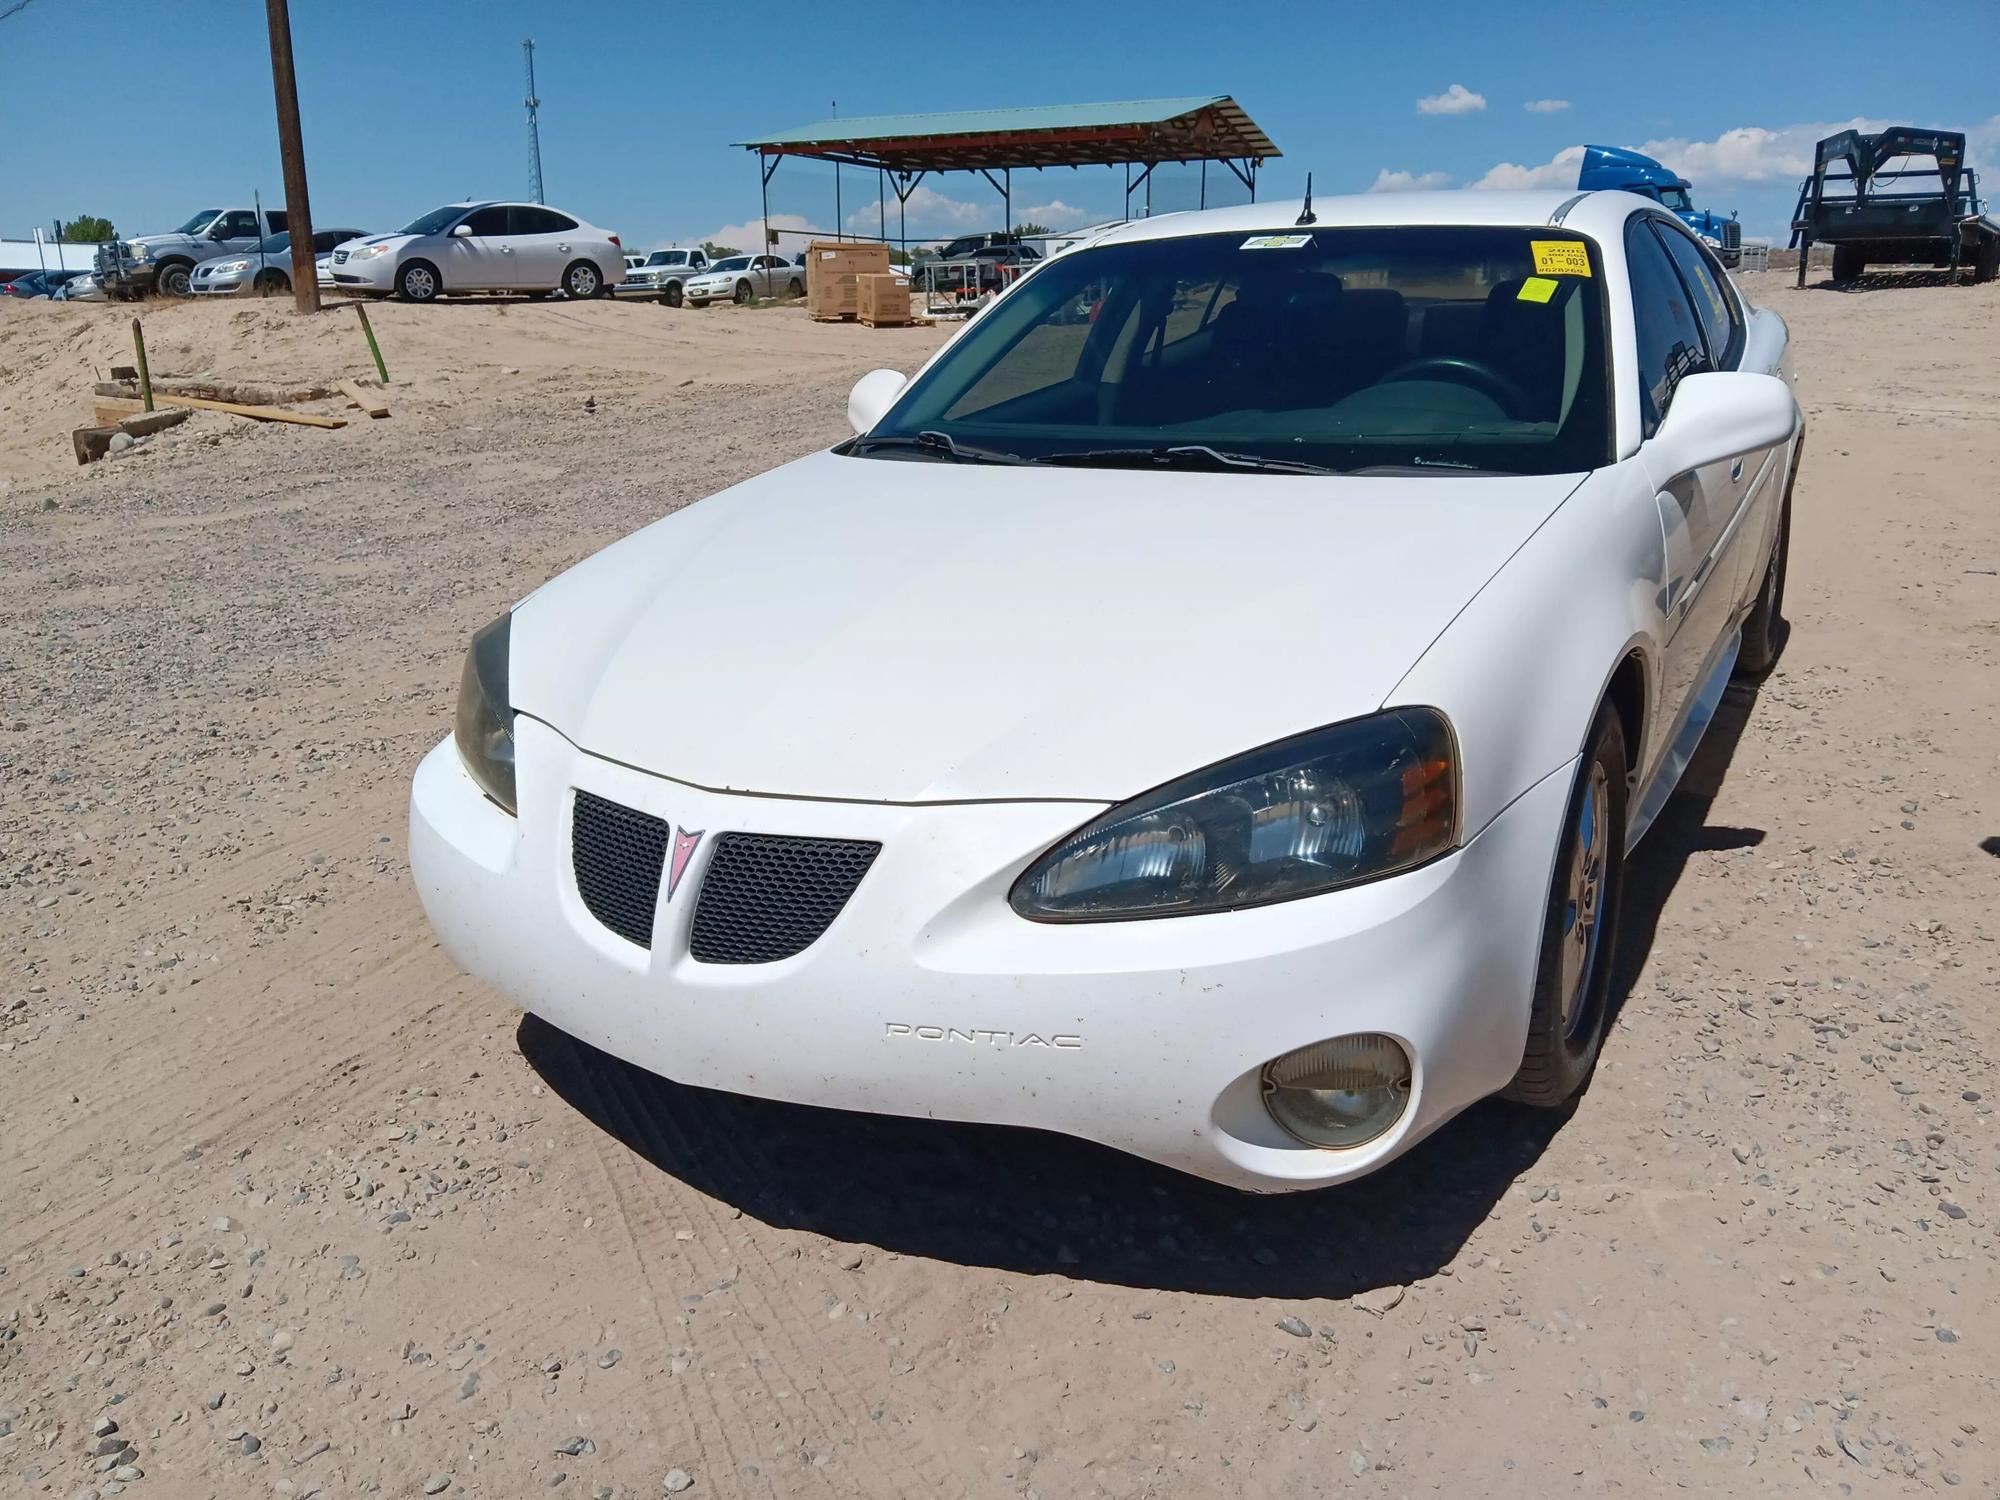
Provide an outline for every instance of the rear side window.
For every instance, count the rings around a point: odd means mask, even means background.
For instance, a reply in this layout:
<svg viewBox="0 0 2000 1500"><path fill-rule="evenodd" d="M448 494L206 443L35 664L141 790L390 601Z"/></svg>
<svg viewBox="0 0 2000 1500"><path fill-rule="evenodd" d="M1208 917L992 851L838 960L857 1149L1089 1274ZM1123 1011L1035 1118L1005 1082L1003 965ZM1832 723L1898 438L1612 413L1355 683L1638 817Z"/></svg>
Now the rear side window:
<svg viewBox="0 0 2000 1500"><path fill-rule="evenodd" d="M566 216L539 206L515 205L508 210L510 223L509 232L516 235L564 233L576 229L576 222Z"/></svg>
<svg viewBox="0 0 2000 1500"><path fill-rule="evenodd" d="M226 216L224 224L224 235L229 238L255 238L261 236L256 214L246 211L235 211Z"/></svg>
<svg viewBox="0 0 2000 1500"><path fill-rule="evenodd" d="M1710 362L1717 368L1732 368L1740 351L1738 313L1733 297L1719 282L1715 270L1689 235L1658 220L1653 225L1680 271L1706 335Z"/></svg>
<svg viewBox="0 0 2000 1500"><path fill-rule="evenodd" d="M1629 220L1625 237L1635 325L1642 435L1651 438L1668 411L1674 391L1683 377L1710 368L1700 321L1672 261L1641 215Z"/></svg>
<svg viewBox="0 0 2000 1500"><path fill-rule="evenodd" d="M508 232L508 209L504 206L490 206L474 211L463 221L475 236L505 236Z"/></svg>

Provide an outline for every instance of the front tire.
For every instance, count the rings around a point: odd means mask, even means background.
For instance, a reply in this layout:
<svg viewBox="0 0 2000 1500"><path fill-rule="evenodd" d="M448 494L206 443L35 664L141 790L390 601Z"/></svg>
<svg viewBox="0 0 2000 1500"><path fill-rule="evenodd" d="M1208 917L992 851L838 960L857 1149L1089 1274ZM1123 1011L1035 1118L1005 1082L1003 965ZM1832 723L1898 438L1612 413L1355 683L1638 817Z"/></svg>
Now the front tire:
<svg viewBox="0 0 2000 1500"><path fill-rule="evenodd" d="M739 305L748 305L754 298L754 293L750 282L746 280L739 282L735 289L733 301Z"/></svg>
<svg viewBox="0 0 2000 1500"><path fill-rule="evenodd" d="M604 284L602 272L593 262L578 259L565 269L560 287L570 299L580 301L593 299L601 294Z"/></svg>
<svg viewBox="0 0 2000 1500"><path fill-rule="evenodd" d="M283 294L290 291L290 283L288 278L283 272L267 269L259 274L254 284L254 289L257 295L264 297Z"/></svg>
<svg viewBox="0 0 2000 1500"><path fill-rule="evenodd" d="M425 303L433 301L442 293L441 279L435 267L425 261L413 260L399 268L396 279L396 294L399 299L408 302Z"/></svg>
<svg viewBox="0 0 2000 1500"><path fill-rule="evenodd" d="M805 294L804 289L800 281L795 278L789 282L787 289L787 296L794 299L803 298Z"/></svg>
<svg viewBox="0 0 2000 1500"><path fill-rule="evenodd" d="M682 283L676 281L669 283L661 296L661 302L666 306L672 308L680 308L685 301Z"/></svg>
<svg viewBox="0 0 2000 1500"><path fill-rule="evenodd" d="M192 268L190 263L182 261L169 261L159 267L156 272L154 286L156 293L162 297L185 299L192 296L191 276Z"/></svg>
<svg viewBox="0 0 2000 1500"><path fill-rule="evenodd" d="M1547 909L1527 1037L1519 1070L1505 1092L1508 1098L1537 1107L1558 1108L1585 1089L1597 1061L1607 1021L1623 885L1629 766L1622 721L1608 702L1599 709L1567 808Z"/></svg>

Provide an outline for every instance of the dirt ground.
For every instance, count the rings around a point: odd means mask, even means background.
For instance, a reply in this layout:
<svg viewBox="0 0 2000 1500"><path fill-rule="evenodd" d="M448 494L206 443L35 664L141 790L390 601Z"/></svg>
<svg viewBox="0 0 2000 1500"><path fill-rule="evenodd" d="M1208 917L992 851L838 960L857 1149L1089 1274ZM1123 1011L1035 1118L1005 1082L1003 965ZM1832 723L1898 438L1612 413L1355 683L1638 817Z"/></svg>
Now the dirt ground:
<svg viewBox="0 0 2000 1500"><path fill-rule="evenodd" d="M874 364L912 367L941 335L815 326L791 311L462 303L378 310L395 415L325 433L208 416L81 472L64 434L88 415L91 368L124 361L130 310L0 303L0 1446L0 1492L38 1495L929 1496L1547 1495L2000 1493L2000 1275L1996 1275L1996 661L2000 632L2000 287L1794 291L1776 276L1749 279L1790 321L1811 442L1797 497L1787 656L1759 693L1734 692L1693 773L1631 867L1617 1018L1594 1087L1566 1120L1484 1105L1372 1180L1314 1195L1251 1199L1081 1144L1031 1133L848 1117L677 1087L590 1052L455 973L433 943L406 876L407 779L448 723L467 635L540 580L650 518L841 434L846 386ZM301 322L270 305L147 310L155 369L305 383L366 372L351 313Z"/></svg>

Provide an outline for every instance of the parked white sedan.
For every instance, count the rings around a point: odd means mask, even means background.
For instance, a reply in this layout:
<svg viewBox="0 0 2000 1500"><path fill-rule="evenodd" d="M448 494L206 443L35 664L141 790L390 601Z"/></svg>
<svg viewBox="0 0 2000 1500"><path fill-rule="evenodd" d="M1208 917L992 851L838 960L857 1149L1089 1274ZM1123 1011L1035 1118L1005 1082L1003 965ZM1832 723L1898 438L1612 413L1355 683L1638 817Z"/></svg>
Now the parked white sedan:
<svg viewBox="0 0 2000 1500"><path fill-rule="evenodd" d="M1052 1128L1251 1190L1315 1187L1370 1172L1488 1094L1558 1107L1586 1086L1605 1034L1626 856L1673 788L1731 676L1764 673L1777 655L1800 412L1783 377L1783 322L1750 306L1676 218L1636 195L1477 192L1258 205L1133 223L1036 267L911 379L878 370L849 399L857 437L672 514L549 582L473 639L453 734L425 758L412 788L412 868L429 917L454 960L561 1029L683 1083L840 1108Z"/></svg>
<svg viewBox="0 0 2000 1500"><path fill-rule="evenodd" d="M683 291L685 302L692 306L703 306L712 301L729 300L742 303L781 296L802 297L806 289L806 270L802 267L775 254L730 257L713 262L705 273L686 280Z"/></svg>
<svg viewBox="0 0 2000 1500"><path fill-rule="evenodd" d="M334 248L328 269L334 289L354 295L394 295L406 301L426 302L449 292L521 292L538 298L559 290L575 300L601 296L624 280L625 265L618 236L538 203L454 203L429 212L394 234L365 237Z"/></svg>

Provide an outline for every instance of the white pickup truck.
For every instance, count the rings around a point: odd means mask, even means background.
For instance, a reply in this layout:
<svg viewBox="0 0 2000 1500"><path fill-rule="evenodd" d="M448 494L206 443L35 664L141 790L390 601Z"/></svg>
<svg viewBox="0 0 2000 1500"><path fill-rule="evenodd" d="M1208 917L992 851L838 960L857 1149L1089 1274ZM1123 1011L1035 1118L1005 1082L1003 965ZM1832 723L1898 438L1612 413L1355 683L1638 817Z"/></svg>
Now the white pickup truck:
<svg viewBox="0 0 2000 1500"><path fill-rule="evenodd" d="M685 280L703 274L708 268L708 260L702 248L673 248L655 249L637 266L630 269L624 282L613 289L614 296L625 297L638 296L657 299L670 306L681 306Z"/></svg>
<svg viewBox="0 0 2000 1500"><path fill-rule="evenodd" d="M173 232L105 242L97 251L95 276L108 296L125 299L137 298L151 291L163 296L182 298L191 296L191 273L198 263L229 253L249 250L267 235L287 230L287 214L281 209L208 209L199 211Z"/></svg>

